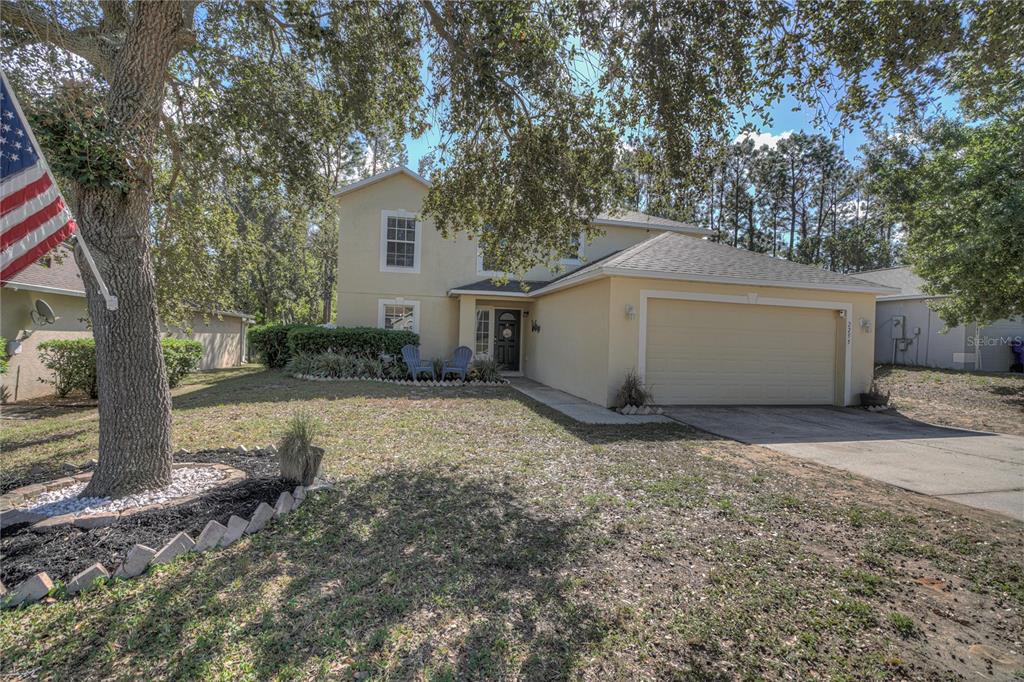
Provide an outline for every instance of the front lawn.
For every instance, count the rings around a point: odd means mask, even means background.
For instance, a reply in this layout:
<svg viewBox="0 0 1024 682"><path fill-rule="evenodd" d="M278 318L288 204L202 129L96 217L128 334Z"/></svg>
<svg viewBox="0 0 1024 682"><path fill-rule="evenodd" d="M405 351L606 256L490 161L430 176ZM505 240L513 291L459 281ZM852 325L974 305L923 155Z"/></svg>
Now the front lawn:
<svg viewBox="0 0 1024 682"><path fill-rule="evenodd" d="M221 551L186 558L137 580L118 583L71 600L0 614L0 648L5 676L62 679L667 679L789 678L865 679L1006 678L1024 666L1024 536L1021 524L673 425L580 426L506 388L422 389L367 383L310 383L251 368L200 375L175 392L175 448L271 443L292 411L307 406L325 419L326 472L338 484L264 532ZM3 420L3 487L90 457L96 442L95 410L64 410L34 420Z"/></svg>
<svg viewBox="0 0 1024 682"><path fill-rule="evenodd" d="M896 409L907 417L941 425L1024 436L1024 374L991 373L895 366L881 366L876 371L876 381L883 392L891 392L891 399Z"/></svg>

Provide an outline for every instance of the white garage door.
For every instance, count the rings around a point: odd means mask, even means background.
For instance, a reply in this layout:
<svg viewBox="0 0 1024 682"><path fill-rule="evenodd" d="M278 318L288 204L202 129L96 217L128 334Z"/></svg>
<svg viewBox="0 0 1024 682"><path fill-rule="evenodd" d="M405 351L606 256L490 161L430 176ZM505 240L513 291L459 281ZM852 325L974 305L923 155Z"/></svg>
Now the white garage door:
<svg viewBox="0 0 1024 682"><path fill-rule="evenodd" d="M834 404L837 311L817 309L650 299L647 306L646 384L658 404Z"/></svg>

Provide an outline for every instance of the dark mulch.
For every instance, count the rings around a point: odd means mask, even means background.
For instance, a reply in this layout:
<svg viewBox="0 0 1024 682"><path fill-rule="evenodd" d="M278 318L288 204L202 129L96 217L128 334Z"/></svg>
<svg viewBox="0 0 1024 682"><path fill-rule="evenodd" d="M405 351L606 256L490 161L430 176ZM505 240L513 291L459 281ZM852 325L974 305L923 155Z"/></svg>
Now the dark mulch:
<svg viewBox="0 0 1024 682"><path fill-rule="evenodd" d="M112 573L135 543L141 543L157 550L178 532L185 531L195 538L209 520L214 519L226 524L232 514L248 518L261 502L274 503L281 492L292 487L276 477L278 468L276 457L265 451L254 451L244 455L235 451L214 450L187 454L177 458L183 461L217 463L224 463L246 471L251 478L228 488L215 488L190 504L129 516L108 527L86 531L72 527L41 534L30 531L27 525L6 530L0 541L0 577L5 585L12 586L34 573L45 570L53 579L66 581L93 563L100 562Z"/></svg>

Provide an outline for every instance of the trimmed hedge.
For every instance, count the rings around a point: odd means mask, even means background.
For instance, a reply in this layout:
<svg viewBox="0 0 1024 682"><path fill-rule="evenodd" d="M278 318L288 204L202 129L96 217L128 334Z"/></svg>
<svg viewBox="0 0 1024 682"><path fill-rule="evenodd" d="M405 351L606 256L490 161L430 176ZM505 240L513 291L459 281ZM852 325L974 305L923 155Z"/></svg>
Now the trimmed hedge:
<svg viewBox="0 0 1024 682"><path fill-rule="evenodd" d="M314 326L292 328L287 335L289 355L294 356L301 353L313 355L331 352L367 358L376 358L382 353L400 355L402 347L409 344L419 345L419 335L413 332L366 327L352 327L330 328Z"/></svg>
<svg viewBox="0 0 1024 682"><path fill-rule="evenodd" d="M284 367L291 355L288 345L288 334L292 329L306 326L291 324L267 324L249 328L247 336L250 353L266 366L271 368Z"/></svg>
<svg viewBox="0 0 1024 682"><path fill-rule="evenodd" d="M189 374L198 369L202 358L203 347L199 341L184 339L163 338L161 344L169 386L174 389Z"/></svg>
<svg viewBox="0 0 1024 682"><path fill-rule="evenodd" d="M95 343L94 339L74 339L70 340L53 340L40 343L38 347L42 364L54 374L50 380L39 378L41 382L52 384L60 397L64 397L74 390L82 391L92 398L98 398ZM193 340L165 338L161 340L161 344L168 381L171 388L176 387L184 377L198 368L202 355L202 343Z"/></svg>
<svg viewBox="0 0 1024 682"><path fill-rule="evenodd" d="M58 396L64 397L73 391L82 391L95 400L98 395L96 364L95 341L91 339L58 340L43 341L38 347L41 364L53 373L53 378L49 380L39 377L40 382L52 384Z"/></svg>

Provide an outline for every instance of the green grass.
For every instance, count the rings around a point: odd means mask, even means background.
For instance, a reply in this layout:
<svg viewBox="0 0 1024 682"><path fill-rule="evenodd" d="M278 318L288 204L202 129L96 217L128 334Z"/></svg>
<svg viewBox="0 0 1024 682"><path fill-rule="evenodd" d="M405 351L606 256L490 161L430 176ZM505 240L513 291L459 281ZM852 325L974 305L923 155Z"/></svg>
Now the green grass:
<svg viewBox="0 0 1024 682"><path fill-rule="evenodd" d="M175 392L174 447L195 448L275 442L298 409L310 410L324 421L325 472L338 484L267 530L224 550L189 556L138 580L118 581L79 597L0 614L0 649L5 674L60 679L539 679L888 679L905 676L946 677L951 652L964 659L964 675L985 667L965 651L973 637L1009 651L1021 637L1024 582L1020 525L978 514L955 515L906 493L670 424L607 427L578 425L506 388L441 390L366 383L310 383L250 368L199 375ZM3 420L3 485L96 456L96 411L70 410L32 421ZM936 574L961 586L958 599L934 608L913 579ZM925 637L916 623L939 622ZM991 626L993 612L1006 616Z"/></svg>
<svg viewBox="0 0 1024 682"><path fill-rule="evenodd" d="M916 638L919 634L919 628L912 618L902 613L894 612L889 614L889 622L892 627L902 638L907 639Z"/></svg>

